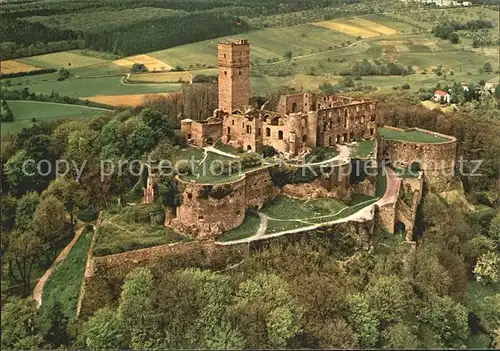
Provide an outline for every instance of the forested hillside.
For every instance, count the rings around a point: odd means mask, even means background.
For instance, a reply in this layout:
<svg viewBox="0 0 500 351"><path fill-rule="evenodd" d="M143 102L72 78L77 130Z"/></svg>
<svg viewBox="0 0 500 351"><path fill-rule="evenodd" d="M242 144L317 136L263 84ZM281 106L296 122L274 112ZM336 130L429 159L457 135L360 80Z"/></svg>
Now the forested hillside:
<svg viewBox="0 0 500 351"><path fill-rule="evenodd" d="M5 255L2 289L2 348L30 347L145 348L387 348L483 348L498 345L499 312L499 240L498 187L500 151L500 124L491 105L483 104L466 113L450 114L428 110L412 99L394 94L372 96L381 100L379 115L386 123L427 128L458 136L458 157L484 160L479 177L462 178L468 204L449 202L443 195L426 191L418 217L418 246L414 250L398 236L377 231L372 251L356 251L348 233L332 232L332 240L304 239L294 244L277 244L241 257L230 253L217 256L208 262L196 255L133 271L123 280L109 272L107 287L100 290L100 298L110 302L109 306L82 320L74 320L75 300L52 291L50 301L37 310L26 296L30 294L32 281L54 256L72 233L68 218L94 218L101 208L118 214L117 199L124 203L137 195L137 177L126 172L99 180L99 161L107 159L133 160L151 155L165 159L175 159L183 141L175 136L175 120L178 110L162 99L147 102L150 107L117 111L102 117L36 124L2 141L2 249ZM68 176L55 179L54 169L48 176L29 177L18 172L24 159L55 161L61 158L77 164L86 161L85 171L78 182L73 181L75 169ZM139 226L149 225L149 215L143 216L140 211L153 211L153 207L127 207L127 220ZM161 187L158 200L167 206L175 191L169 179ZM58 273L77 281L68 267ZM73 263L75 271L83 271L81 259ZM84 236L78 247L88 245L88 236ZM79 291L73 284L69 291Z"/></svg>
<svg viewBox="0 0 500 351"><path fill-rule="evenodd" d="M286 3L274 0L248 1L206 1L202 0L176 1L141 0L141 1L95 0L87 1L83 3L69 0L62 0L53 2L42 1L13 3L2 6L2 23L0 29L2 33L1 52L1 59L6 59L74 49L83 48L112 52L121 55L128 55L157 50L220 36L245 32L251 29L244 18L252 18L279 13L285 13L341 4L356 3L360 0L316 1L297 1Z"/></svg>

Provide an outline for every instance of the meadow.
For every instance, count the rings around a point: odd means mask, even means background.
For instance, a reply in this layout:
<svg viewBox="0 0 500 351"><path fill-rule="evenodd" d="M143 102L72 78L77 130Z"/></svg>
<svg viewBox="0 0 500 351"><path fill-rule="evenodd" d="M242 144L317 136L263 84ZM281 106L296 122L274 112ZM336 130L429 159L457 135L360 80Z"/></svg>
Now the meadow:
<svg viewBox="0 0 500 351"><path fill-rule="evenodd" d="M180 91L179 81L187 82L196 75L217 75L216 63L217 43L244 37L251 45L251 66L250 79L252 95L262 96L283 84L299 90L317 91L322 83L338 84L355 61L366 59L371 62L377 60L397 62L405 66L411 65L416 74L405 76L365 76L355 83L381 90L390 90L408 83L411 90L435 87L438 83L444 85L456 82L476 83L482 80L494 82L496 75L478 72L485 62L495 62L498 51L490 47L473 49L469 39L464 38L462 43L455 45L432 36L427 27L421 27L444 18L451 18L464 21L483 15L491 19L496 12L484 8L428 10L428 18L423 19L425 12L410 9L408 14L387 12L383 14L358 16L283 27L276 27L253 30L242 35L235 35L200 41L163 50L122 58L118 58L114 55L85 50L76 50L36 56L16 60L16 62L42 68L54 68L67 67L73 75L64 81L57 81L57 73L10 79L10 84L16 89L29 88L32 92L49 94L53 91L63 95L118 105L125 104L136 106L141 103L145 94L166 93ZM163 72L132 74L124 81L125 76L133 63L143 63L153 71L158 70ZM170 67L182 66L188 72L166 72ZM446 75L438 76L432 70L441 65ZM416 27L412 20L421 19L422 26Z"/></svg>
<svg viewBox="0 0 500 351"><path fill-rule="evenodd" d="M17 61L30 65L42 68L55 68L53 69L67 68L65 69L75 68L97 64L106 62L107 61L96 57L83 55L72 51L65 52L60 52L41 55L18 59Z"/></svg>
<svg viewBox="0 0 500 351"><path fill-rule="evenodd" d="M42 308L49 310L56 302L60 305L62 312L68 319L73 320L76 315L77 303L80 292L80 289L86 264L87 253L93 233L91 225L84 229L79 238L68 254L64 261L60 262L46 283L42 296L43 302Z"/></svg>
<svg viewBox="0 0 500 351"><path fill-rule="evenodd" d="M58 81L53 74L52 78L44 79L40 82L40 78L34 79L31 77L22 77L25 79L16 79L17 85L15 88L20 90L26 88L35 93L51 94L51 92L58 92L62 95L72 97L85 99L86 97L102 95L119 95L142 94L171 92L180 90L180 84L176 83L168 84L122 84L120 76L111 76L88 78L72 78L62 81Z"/></svg>
<svg viewBox="0 0 500 351"><path fill-rule="evenodd" d="M46 102L26 101L8 101L8 105L12 111L15 120L12 122L5 122L0 124L1 132L1 136L11 133L16 133L23 127L31 125L34 118L38 121L46 120L65 119L72 119L97 115L101 115L107 112L108 110L98 108L75 105L70 105Z"/></svg>

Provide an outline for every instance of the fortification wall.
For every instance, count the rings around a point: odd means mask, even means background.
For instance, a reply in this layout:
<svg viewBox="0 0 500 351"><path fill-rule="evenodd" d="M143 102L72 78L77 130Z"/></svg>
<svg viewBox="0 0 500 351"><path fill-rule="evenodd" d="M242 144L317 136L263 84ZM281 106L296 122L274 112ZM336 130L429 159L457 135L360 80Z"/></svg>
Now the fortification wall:
<svg viewBox="0 0 500 351"><path fill-rule="evenodd" d="M255 207L259 209L263 207L264 203L270 198L272 198L276 196L279 190L275 188L271 179L268 168L262 168L254 170L245 173L245 198L246 208L250 208Z"/></svg>
<svg viewBox="0 0 500 351"><path fill-rule="evenodd" d="M375 113L376 105L376 101L359 102L338 106L336 102L329 102L326 101L322 103L327 106L317 111L318 121L318 146L330 146L335 144L348 142L365 139L370 139L376 137L376 118Z"/></svg>
<svg viewBox="0 0 500 351"><path fill-rule="evenodd" d="M261 208L267 199L275 196L279 192L274 187L267 166L247 172L236 180L222 184L203 184L192 182L188 182L178 178L182 200L181 205L177 207L176 216L167 223L180 231L192 237L199 239L213 239L222 233L243 224L246 210L251 207Z"/></svg>
<svg viewBox="0 0 500 351"><path fill-rule="evenodd" d="M228 183L211 185L184 181L179 178L178 179L182 199L181 205L177 207L176 216L171 222L173 226L182 232L190 236L198 238L214 238L221 233L241 225L244 219L246 207L246 200L245 196L246 184L245 177L243 176L239 179Z"/></svg>
<svg viewBox="0 0 500 351"><path fill-rule="evenodd" d="M155 276L159 277L171 271L189 267L209 268L221 270L239 262L246 256L247 248L243 245L236 245L223 247L215 245L213 241L195 241L186 243L169 244L112 255L91 258L91 263L87 267L84 278L78 317L85 320L98 309L106 306L115 304L119 296L124 279L129 272L138 267L149 267Z"/></svg>
<svg viewBox="0 0 500 351"><path fill-rule="evenodd" d="M259 250L273 244L292 244L299 241L306 240L309 242L319 239L323 239L335 242L337 247L342 247L343 254L349 254L362 249L368 249L373 245L375 221L375 216L357 221L348 221L321 225L315 228L292 232L277 236L266 236L250 241L249 246L249 250Z"/></svg>
<svg viewBox="0 0 500 351"><path fill-rule="evenodd" d="M447 138L448 141L437 143L431 143L413 142L398 140L390 140L380 137L381 150L380 157L390 160L395 166L408 166L415 162L420 163L420 168L424 173L424 178L430 187L438 191L443 191L449 188L454 182L454 169L456 158L456 138L449 136L417 128L413 128L409 130L415 130L432 135ZM401 129L395 128L388 126L384 126L384 128L389 128L401 131Z"/></svg>
<svg viewBox="0 0 500 351"><path fill-rule="evenodd" d="M206 141L210 140L214 142L219 139L222 135L222 121L203 122L191 121L191 135L192 143L198 146L202 146L206 145Z"/></svg>

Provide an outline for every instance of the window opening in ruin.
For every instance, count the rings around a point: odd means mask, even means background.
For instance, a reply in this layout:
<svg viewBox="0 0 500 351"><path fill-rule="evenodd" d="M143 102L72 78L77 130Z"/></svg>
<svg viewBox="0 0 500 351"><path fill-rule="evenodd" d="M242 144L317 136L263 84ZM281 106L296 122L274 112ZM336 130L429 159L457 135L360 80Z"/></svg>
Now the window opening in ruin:
<svg viewBox="0 0 500 351"><path fill-rule="evenodd" d="M294 102L292 104L292 113L295 113L297 110L297 104L298 103Z"/></svg>
<svg viewBox="0 0 500 351"><path fill-rule="evenodd" d="M239 71L239 75L241 76L241 71Z"/></svg>
<svg viewBox="0 0 500 351"><path fill-rule="evenodd" d="M336 143L338 144L340 141L340 135L337 135L336 138Z"/></svg>
<svg viewBox="0 0 500 351"><path fill-rule="evenodd" d="M372 128L370 128L370 136L373 136L374 134L374 129Z"/></svg>
<svg viewBox="0 0 500 351"><path fill-rule="evenodd" d="M224 75L227 75L227 71L224 71Z"/></svg>
<svg viewBox="0 0 500 351"><path fill-rule="evenodd" d="M349 134L345 133L343 135L343 141L346 142L348 141L348 135Z"/></svg>
<svg viewBox="0 0 500 351"><path fill-rule="evenodd" d="M251 126L247 125L246 128L246 133L249 134L251 133Z"/></svg>
<svg viewBox="0 0 500 351"><path fill-rule="evenodd" d="M271 136L271 132L270 128L266 128L266 136L269 137Z"/></svg>
<svg viewBox="0 0 500 351"><path fill-rule="evenodd" d="M187 138L190 139L192 138L192 135L191 134L187 134Z"/></svg>
<svg viewBox="0 0 500 351"><path fill-rule="evenodd" d="M203 220L204 218L201 214L198 218L199 220Z"/></svg>
<svg viewBox="0 0 500 351"><path fill-rule="evenodd" d="M229 127L227 127L227 133L228 135L231 134L231 128Z"/></svg>
<svg viewBox="0 0 500 351"><path fill-rule="evenodd" d="M307 136L305 135L303 135L302 140L302 142L306 142L307 138Z"/></svg>
<svg viewBox="0 0 500 351"><path fill-rule="evenodd" d="M331 146L332 144L332 138L330 135L329 140L329 141L328 145Z"/></svg>
<svg viewBox="0 0 500 351"><path fill-rule="evenodd" d="M187 197L190 201L191 200L193 195L190 193L188 193Z"/></svg>
<svg viewBox="0 0 500 351"><path fill-rule="evenodd" d="M278 131L278 138L279 140L283 140L283 131L279 130L281 131Z"/></svg>
<svg viewBox="0 0 500 351"><path fill-rule="evenodd" d="M234 126L235 125L235 121L233 119L232 121L232 125Z"/></svg>
<svg viewBox="0 0 500 351"><path fill-rule="evenodd" d="M372 122L376 120L376 115L374 114L371 115L371 120Z"/></svg>
<svg viewBox="0 0 500 351"><path fill-rule="evenodd" d="M252 149L251 145L248 145L247 148L248 151L251 151Z"/></svg>

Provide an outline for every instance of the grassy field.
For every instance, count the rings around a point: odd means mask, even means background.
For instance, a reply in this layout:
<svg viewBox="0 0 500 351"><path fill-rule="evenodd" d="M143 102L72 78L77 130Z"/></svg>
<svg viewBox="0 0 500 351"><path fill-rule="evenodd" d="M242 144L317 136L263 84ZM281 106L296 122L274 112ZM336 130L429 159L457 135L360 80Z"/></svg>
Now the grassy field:
<svg viewBox="0 0 500 351"><path fill-rule="evenodd" d="M34 78L30 77L22 77L25 79L15 79L23 84L13 87L18 90L29 88L32 92L49 94L53 91L59 92L62 95L78 98L102 95L123 95L138 94L161 93L176 91L180 91L180 84L123 84L120 77L105 77L87 78L83 79L73 78L58 82L54 76L42 75L47 76L45 79L41 77Z"/></svg>
<svg viewBox="0 0 500 351"><path fill-rule="evenodd" d="M498 56L498 48L491 47L472 49L470 39L465 36L460 44L452 45L449 41L436 38L427 30L437 21L447 18L463 21L481 17L498 21L498 12L479 7L469 9L423 10L410 10L398 14L387 12L382 15L370 15L337 19L333 21L320 22L276 28L267 28L248 32L241 36L251 43L251 95L264 95L274 88L285 85L301 90L317 91L322 83L337 84L342 78L339 73L347 71L354 62L362 59L395 61L405 65L411 64L417 73L409 76L365 76L356 83L382 90L390 90L408 83L412 90L435 87L437 83L450 84L457 82L476 83L481 80L494 81L496 74L478 74L479 69L487 62L494 63ZM130 72L130 66L135 62L146 63L151 69L164 70L178 65L189 71L192 76L201 74L216 75L217 43L226 40L235 40L235 35L187 44L169 49L118 59L114 55L76 50L37 56L16 60L36 67L47 68L68 67L72 74L71 78L61 82L57 81L57 73L10 79L12 86L17 89L29 87L31 91L48 94L54 91L67 96L82 98L93 97L117 100L119 104L130 98L122 96L171 92L180 90L179 84L169 82L188 79L188 72L169 72L132 75L130 82L145 82L145 84L121 84L121 77ZM431 70L441 64L447 76L438 76ZM284 59L287 52L292 52L292 59ZM136 99L128 105L137 105ZM358 36L367 37L360 41ZM347 26L354 30L346 31ZM451 77L450 70L455 73Z"/></svg>
<svg viewBox="0 0 500 351"><path fill-rule="evenodd" d="M34 56L20 59L16 60L26 64L27 64L42 68L55 68L53 69L65 68L69 69L74 68L102 63L107 62L104 60L99 58L83 55L73 52L68 51L66 52L60 52Z"/></svg>
<svg viewBox="0 0 500 351"><path fill-rule="evenodd" d="M270 217L267 225L266 234L270 234L299 228L341 219L353 214L365 207L370 205L377 201L377 198L361 196L352 202L351 207L338 200L332 199L317 199L309 201L297 200L284 197L280 197L264 207L261 211Z"/></svg>
<svg viewBox="0 0 500 351"><path fill-rule="evenodd" d="M325 198L316 199L308 201L299 200L286 197L278 197L263 208L262 211L271 218L284 220L297 219L306 220L313 217L328 215L335 213L347 206L338 200Z"/></svg>
<svg viewBox="0 0 500 351"><path fill-rule="evenodd" d="M257 233L260 223L260 218L257 214L253 213L247 213L245 217L244 221L240 226L224 233L216 239L219 241L229 241L241 239L249 237L254 235Z"/></svg>
<svg viewBox="0 0 500 351"><path fill-rule="evenodd" d="M343 43L349 41L355 41L354 37L336 32L310 24L301 25L281 28L269 28L248 32L244 36L249 42L251 46L251 59L255 64L267 62L267 60L282 60L287 51L291 51L294 56L299 56L327 50L331 47L339 46ZM234 40L238 38L229 36L215 39L198 42L151 53L149 55L169 64L173 66L179 65L186 69L190 69L198 67L215 66L217 58L217 43L228 40Z"/></svg>
<svg viewBox="0 0 500 351"><path fill-rule="evenodd" d="M398 140L411 142L430 143L438 143L445 142L451 140L446 138L432 135L418 131L404 131L406 130L401 131L385 128L379 128L378 131L380 135L389 140Z"/></svg>
<svg viewBox="0 0 500 351"><path fill-rule="evenodd" d="M26 64L15 60L8 60L4 61L0 61L0 72L1 74L5 74L21 72L28 72L39 69L39 67L34 67L36 66Z"/></svg>
<svg viewBox="0 0 500 351"><path fill-rule="evenodd" d="M133 223L123 220L118 214L105 220L99 228L93 250L93 255L100 256L114 254L144 248L182 241L186 241L188 239L169 228L166 228L160 225L156 225L140 223Z"/></svg>
<svg viewBox="0 0 500 351"><path fill-rule="evenodd" d="M161 72L155 73L153 72L133 74L129 77L129 82L137 82L158 83L164 83L187 82L191 82L191 74L185 70L180 72Z"/></svg>
<svg viewBox="0 0 500 351"><path fill-rule="evenodd" d="M367 159L370 155L371 152L375 151L374 149L375 145L375 141L373 140L364 140L362 141L358 141L349 145L349 147L351 154L351 158L356 159Z"/></svg>
<svg viewBox="0 0 500 351"><path fill-rule="evenodd" d="M14 122L5 122L0 124L1 131L1 135L18 132L22 127L31 125L34 117L38 121L45 120L66 119L72 119L91 116L101 115L107 112L108 110L76 105L70 105L46 102L24 101L8 101L8 104L12 111L15 119Z"/></svg>
<svg viewBox="0 0 500 351"><path fill-rule="evenodd" d="M173 93L156 93L152 94L142 94L120 95L101 95L90 97L83 98L91 101L108 105L113 106L130 106L134 107L142 105L145 99L149 97L158 96L168 96Z"/></svg>
<svg viewBox="0 0 500 351"><path fill-rule="evenodd" d="M89 226L84 230L77 241L68 254L65 260L60 263L45 284L42 296L42 309L50 308L56 301L60 304L62 311L70 320L74 319L76 315L77 301L79 296L82 279L85 269L87 253L92 237L92 227Z"/></svg>

